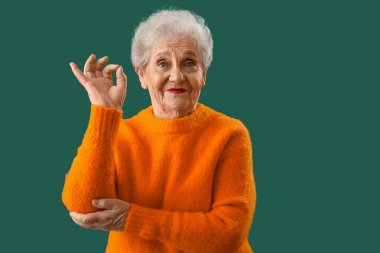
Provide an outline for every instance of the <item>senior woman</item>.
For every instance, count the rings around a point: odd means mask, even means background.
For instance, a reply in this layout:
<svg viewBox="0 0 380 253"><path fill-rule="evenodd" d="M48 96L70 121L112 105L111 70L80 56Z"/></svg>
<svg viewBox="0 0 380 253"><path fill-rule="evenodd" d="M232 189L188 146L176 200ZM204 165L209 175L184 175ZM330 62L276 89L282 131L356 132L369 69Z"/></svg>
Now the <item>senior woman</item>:
<svg viewBox="0 0 380 253"><path fill-rule="evenodd" d="M161 252L221 252L253 252L247 239L253 219L256 203L256 191L253 173L252 146L248 130L241 121L225 115L198 102L201 90L205 85L207 70L211 63L213 42L210 31L200 16L185 10L161 10L153 14L138 26L132 41L132 61L143 89L148 89L152 104L129 119L122 119L122 110L127 91L127 78L121 66L108 63L108 56L98 59L92 54L86 61L83 73L75 63L70 63L73 73L87 91L91 104L91 111L88 125L81 144L66 177L62 195L62 199L74 222L84 228L110 231L106 252L132 252L136 253ZM116 70L116 86L112 80L112 74Z"/></svg>

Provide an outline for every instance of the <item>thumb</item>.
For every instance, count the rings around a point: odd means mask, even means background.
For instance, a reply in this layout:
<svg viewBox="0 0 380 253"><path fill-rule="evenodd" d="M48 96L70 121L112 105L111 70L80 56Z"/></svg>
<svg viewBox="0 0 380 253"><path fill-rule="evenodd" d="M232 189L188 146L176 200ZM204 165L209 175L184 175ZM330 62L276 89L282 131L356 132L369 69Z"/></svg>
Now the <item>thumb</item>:
<svg viewBox="0 0 380 253"><path fill-rule="evenodd" d="M124 88L127 84L127 78L124 72L123 73L123 69L121 65L117 70L116 73L116 78L117 78L116 82L116 86L122 87Z"/></svg>
<svg viewBox="0 0 380 253"><path fill-rule="evenodd" d="M99 201L98 199L93 199L92 204L96 207L98 207Z"/></svg>
<svg viewBox="0 0 380 253"><path fill-rule="evenodd" d="M92 202L95 207L111 210L118 209L125 204L125 202L121 200L117 199L94 199Z"/></svg>

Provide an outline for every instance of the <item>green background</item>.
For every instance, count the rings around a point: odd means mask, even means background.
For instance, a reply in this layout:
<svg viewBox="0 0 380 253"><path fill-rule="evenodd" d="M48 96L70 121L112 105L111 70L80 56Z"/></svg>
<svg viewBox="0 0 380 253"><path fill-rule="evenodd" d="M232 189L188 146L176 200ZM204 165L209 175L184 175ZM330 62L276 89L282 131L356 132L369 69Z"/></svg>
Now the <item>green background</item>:
<svg viewBox="0 0 380 253"><path fill-rule="evenodd" d="M214 60L208 72L207 82L199 101L225 114L242 120L250 131L254 152L254 171L257 190L257 207L249 239L254 252L379 252L378 236L379 218L379 77L379 4L373 1L240 1L229 1L25 1L0 3L1 43L1 183L1 252L104 252L107 240L106 232L82 229L72 222L61 200L61 195L64 179L83 137L89 119L90 105L87 93L71 72L69 62L74 61L82 68L87 57L93 52L99 57L108 55L111 63L121 64L128 77L128 89L123 118L128 118L151 104L148 93L141 88L130 61L131 38L137 24L158 8L174 6L191 10L205 18L214 38Z"/></svg>

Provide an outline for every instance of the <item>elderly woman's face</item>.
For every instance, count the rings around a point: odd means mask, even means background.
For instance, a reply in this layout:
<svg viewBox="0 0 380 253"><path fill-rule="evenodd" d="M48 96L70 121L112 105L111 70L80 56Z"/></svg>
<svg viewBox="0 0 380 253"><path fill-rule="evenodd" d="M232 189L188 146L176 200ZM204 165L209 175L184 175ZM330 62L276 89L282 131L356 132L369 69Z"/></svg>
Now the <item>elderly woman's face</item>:
<svg viewBox="0 0 380 253"><path fill-rule="evenodd" d="M136 72L138 73L142 87L149 90L150 95L153 107L157 110L170 114L174 111L190 112L194 109L200 95L200 91L204 86L206 78L206 72L196 42L187 38L177 38L179 39L164 40L157 43L151 48L148 63L142 71L136 68ZM183 89L183 92L170 91L170 89Z"/></svg>

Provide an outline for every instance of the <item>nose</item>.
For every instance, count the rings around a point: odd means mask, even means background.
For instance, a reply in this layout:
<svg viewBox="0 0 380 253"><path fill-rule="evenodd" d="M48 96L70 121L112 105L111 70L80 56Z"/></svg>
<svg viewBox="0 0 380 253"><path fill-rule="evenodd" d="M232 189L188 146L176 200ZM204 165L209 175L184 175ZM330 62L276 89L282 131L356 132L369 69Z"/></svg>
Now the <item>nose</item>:
<svg viewBox="0 0 380 253"><path fill-rule="evenodd" d="M173 82L177 84L182 83L184 80L184 75L181 69L177 66L173 66L173 67L170 74L169 81Z"/></svg>

